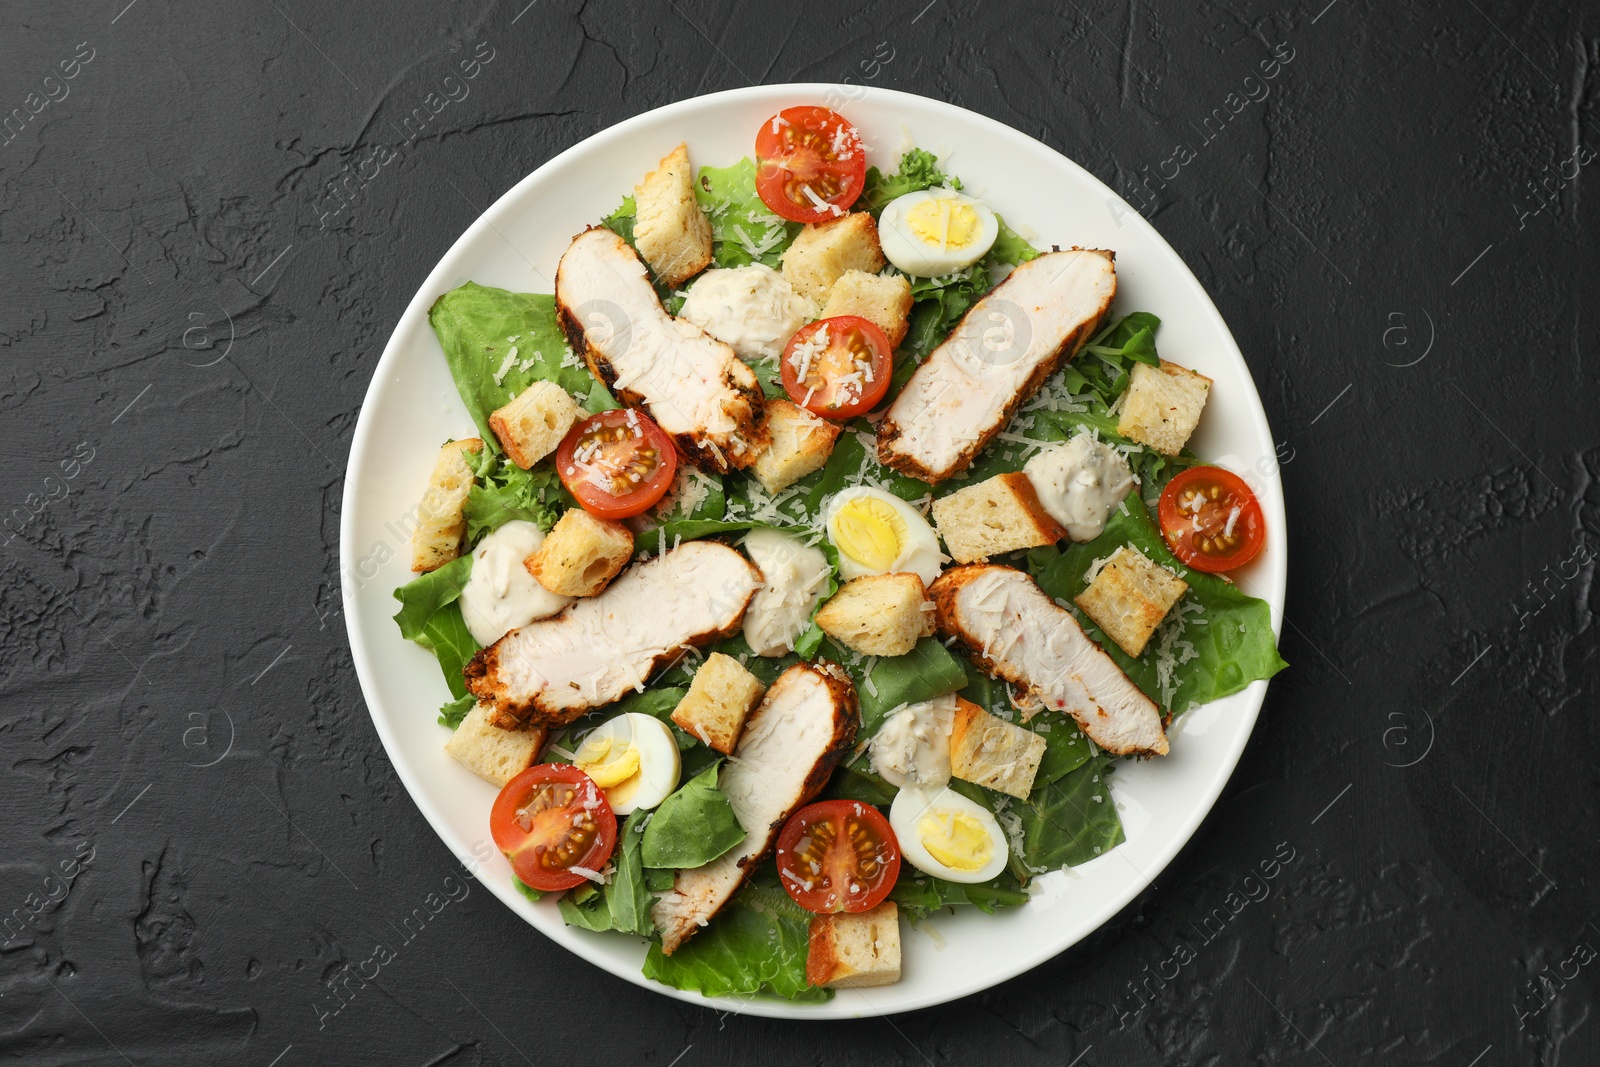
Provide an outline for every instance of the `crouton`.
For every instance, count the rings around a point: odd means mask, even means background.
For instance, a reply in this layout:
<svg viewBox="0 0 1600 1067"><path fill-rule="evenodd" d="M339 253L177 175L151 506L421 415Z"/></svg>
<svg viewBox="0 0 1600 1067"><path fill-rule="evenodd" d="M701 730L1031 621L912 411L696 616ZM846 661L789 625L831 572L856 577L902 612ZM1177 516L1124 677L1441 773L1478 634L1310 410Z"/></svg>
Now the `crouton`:
<svg viewBox="0 0 1600 1067"><path fill-rule="evenodd" d="M483 441L475 437L447 443L441 448L417 513L417 523L412 536L412 571L417 572L433 571L458 557L466 525L462 510L475 479L475 461L483 446Z"/></svg>
<svg viewBox="0 0 1600 1067"><path fill-rule="evenodd" d="M1196 427L1206 402L1212 382L1210 378L1162 359L1159 369L1143 363L1134 364L1117 429L1119 434L1172 457L1179 454Z"/></svg>
<svg viewBox="0 0 1600 1067"><path fill-rule="evenodd" d="M841 429L840 425L821 418L787 400L770 398L766 403L767 425L770 443L756 458L750 470L769 494L775 494L826 464Z"/></svg>
<svg viewBox="0 0 1600 1067"><path fill-rule="evenodd" d="M908 653L920 637L932 635L935 625L934 612L920 576L909 573L892 573L857 578L848 582L815 615L816 624L832 638L864 655L896 656Z"/></svg>
<svg viewBox="0 0 1600 1067"><path fill-rule="evenodd" d="M847 315L859 316L873 322L886 334L892 348L898 348L907 331L909 315L913 302L909 278L899 275L886 277L860 270L847 270L832 286L819 317L826 318Z"/></svg>
<svg viewBox="0 0 1600 1067"><path fill-rule="evenodd" d="M564 513L540 546L525 562L526 569L548 591L566 596L585 597L597 595L627 563L633 552L634 539L631 530L620 522L597 518L580 508L572 508Z"/></svg>
<svg viewBox="0 0 1600 1067"><path fill-rule="evenodd" d="M540 726L509 730L490 725L491 709L480 702L465 716L444 747L447 753L478 776L500 788L514 777L535 763L546 736L547 730Z"/></svg>
<svg viewBox="0 0 1600 1067"><path fill-rule="evenodd" d="M693 677L688 692L671 714L672 721L686 732L697 737L709 747L725 754L731 754L736 746L746 717L765 694L765 686L738 661L724 654L712 652Z"/></svg>
<svg viewBox="0 0 1600 1067"><path fill-rule="evenodd" d="M680 143L635 189L636 217L634 228L634 244L661 284L675 288L707 267L713 259L711 224L695 198L693 169L690 164L686 144Z"/></svg>
<svg viewBox="0 0 1600 1067"><path fill-rule="evenodd" d="M1090 584L1073 601L1131 657L1141 655L1151 635L1189 588L1187 583L1134 548L1123 545L1106 561Z"/></svg>
<svg viewBox="0 0 1600 1067"><path fill-rule="evenodd" d="M1066 536L1066 532L1044 509L1028 476L1023 472L997 475L980 483L967 486L933 502L932 513L937 528L954 560L962 564L983 560L993 555L1052 544Z"/></svg>
<svg viewBox="0 0 1600 1067"><path fill-rule="evenodd" d="M886 901L867 911L816 915L810 922L806 976L809 985L829 988L871 987L893 984L901 979L901 952L897 905L892 901Z"/></svg>
<svg viewBox="0 0 1600 1067"><path fill-rule="evenodd" d="M875 274L887 264L881 250L875 219L867 212L852 212L822 223L806 225L782 256L782 272L799 294L822 303L835 283L848 271L855 270Z"/></svg>
<svg viewBox="0 0 1600 1067"><path fill-rule="evenodd" d="M490 426L509 457L522 469L528 469L555 450L572 426L584 416L583 410L566 390L552 382L540 381L532 384L510 402L492 413L489 420Z"/></svg>
<svg viewBox="0 0 1600 1067"><path fill-rule="evenodd" d="M1030 730L1009 723L959 697L950 739L952 773L954 777L1022 799L1028 796L1046 748L1046 738Z"/></svg>

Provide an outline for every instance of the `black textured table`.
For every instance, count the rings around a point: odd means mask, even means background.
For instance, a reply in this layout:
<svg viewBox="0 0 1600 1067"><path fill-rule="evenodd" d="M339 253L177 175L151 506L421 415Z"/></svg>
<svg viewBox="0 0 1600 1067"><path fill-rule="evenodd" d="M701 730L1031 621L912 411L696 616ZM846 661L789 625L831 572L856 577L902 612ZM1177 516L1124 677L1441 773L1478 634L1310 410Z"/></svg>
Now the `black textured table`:
<svg viewBox="0 0 1600 1067"><path fill-rule="evenodd" d="M978 5L950 0L902 5L612 4L96 1L7 5L0 17L0 431L3 435L0 688L0 1052L24 1064L744 1064L1427 1064L1451 1067L1600 1063L1597 854L1595 553L1600 552L1593 207L1599 17L1544 0L1420 3ZM755 82L845 79L955 101L1043 139L1121 191L1185 257L1220 307L1252 367L1279 445L1293 545L1282 673L1226 794L1180 857L1120 917L1055 961L978 997L903 1017L811 1025L730 1016L649 993L575 960L466 881L391 771L362 702L340 616L339 505L351 430L384 340L429 269L485 206L556 152L624 118L669 101ZM444 903L402 941L390 927L430 899Z"/></svg>

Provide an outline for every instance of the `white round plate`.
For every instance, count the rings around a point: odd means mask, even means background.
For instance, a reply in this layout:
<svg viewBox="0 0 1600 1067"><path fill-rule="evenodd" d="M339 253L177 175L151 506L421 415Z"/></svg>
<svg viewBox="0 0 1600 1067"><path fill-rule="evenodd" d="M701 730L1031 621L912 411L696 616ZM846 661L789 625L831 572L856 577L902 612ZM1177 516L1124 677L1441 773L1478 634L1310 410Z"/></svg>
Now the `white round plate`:
<svg viewBox="0 0 1600 1067"><path fill-rule="evenodd" d="M695 164L726 165L751 152L758 125L785 106L831 103L858 125L876 166L892 172L908 139L929 150L1036 245L1115 249L1119 283L1115 311L1145 310L1160 315L1162 356L1210 376L1216 382L1192 447L1198 455L1248 475L1263 505L1269 535L1264 553L1241 575L1243 587L1268 601L1278 630L1286 585L1285 515L1272 435L1247 366L1220 315L1194 276L1152 227L1108 187L1056 151L998 122L949 104L888 90L815 84L744 88L676 103L622 122L559 154L508 191L457 240L410 303L383 353L359 417L346 476L340 541L343 600L355 665L378 735L413 800L446 844L467 864L488 852L488 814L496 790L447 757L435 711L449 696L432 654L402 639L391 618L397 607L391 591L411 578L404 520L422 494L441 441L474 433L426 316L437 296L468 281L520 291L550 292L557 260L575 233L611 212L641 177L682 140ZM1039 878L1037 896L1025 906L992 917L968 909L904 931L904 979L891 987L842 991L826 1004L795 1004L766 998L710 1000L647 980L640 974L644 945L636 938L565 927L553 903L532 904L514 890L505 861L495 854L478 869L484 884L528 923L587 961L661 994L749 1014L816 1019L888 1014L935 1005L986 989L1055 956L1100 926L1142 891L1188 840L1225 785L1248 739L1267 687L1260 680L1240 693L1189 713L1175 726L1171 756L1119 767L1112 786L1127 833L1127 843L1088 864Z"/></svg>

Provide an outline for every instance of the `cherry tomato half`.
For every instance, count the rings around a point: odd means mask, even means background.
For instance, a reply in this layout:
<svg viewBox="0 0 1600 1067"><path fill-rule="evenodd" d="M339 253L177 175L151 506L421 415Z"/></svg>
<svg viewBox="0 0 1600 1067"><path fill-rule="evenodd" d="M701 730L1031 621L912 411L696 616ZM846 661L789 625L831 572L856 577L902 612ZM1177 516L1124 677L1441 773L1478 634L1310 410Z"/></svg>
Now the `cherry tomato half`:
<svg viewBox="0 0 1600 1067"><path fill-rule="evenodd" d="M809 805L792 816L781 833L775 855L781 879L790 896L802 907L817 914L867 911L885 900L898 878L901 862L899 846L888 821L876 808L855 800L832 800Z"/></svg>
<svg viewBox="0 0 1600 1067"><path fill-rule="evenodd" d="M815 105L787 108L763 124L755 141L757 193L768 208L783 218L796 222L813 223L839 217L856 201L865 186L866 150L855 127L836 112Z"/></svg>
<svg viewBox="0 0 1600 1067"><path fill-rule="evenodd" d="M594 414L574 425L557 448L556 470L563 484L585 510L601 518L616 519L638 515L659 501L672 485L678 460L672 441L660 427L640 410L628 408Z"/></svg>
<svg viewBox="0 0 1600 1067"><path fill-rule="evenodd" d="M892 351L884 331L868 320L857 316L840 316L811 323L793 334L779 362L783 386L793 401L815 414L832 419L848 419L871 410L887 392L892 372Z"/></svg>
<svg viewBox="0 0 1600 1067"><path fill-rule="evenodd" d="M1232 472L1213 466L1196 466L1179 473L1165 487L1159 501L1159 519L1163 537L1175 555L1188 567L1207 572L1224 572L1243 566L1258 554L1265 541L1265 524L1259 502L1244 481Z"/></svg>
<svg viewBox="0 0 1600 1067"><path fill-rule="evenodd" d="M569 889L585 883L587 876L573 871L573 867L599 872L612 855L616 843L617 821L603 793L585 773L569 765L542 764L531 767L510 780L496 798L491 814L491 836L512 865L517 876L531 888L549 891Z"/></svg>

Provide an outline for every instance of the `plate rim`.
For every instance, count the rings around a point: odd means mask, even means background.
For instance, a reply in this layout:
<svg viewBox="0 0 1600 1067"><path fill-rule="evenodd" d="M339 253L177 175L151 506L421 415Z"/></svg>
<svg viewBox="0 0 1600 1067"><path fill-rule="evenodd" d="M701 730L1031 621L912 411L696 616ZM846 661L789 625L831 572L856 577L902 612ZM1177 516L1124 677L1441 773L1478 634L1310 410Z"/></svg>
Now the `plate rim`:
<svg viewBox="0 0 1600 1067"><path fill-rule="evenodd" d="M1026 142L1047 152L1102 192L1109 210L1121 205L1118 226L1132 225L1172 257L1229 354L1243 367L1250 394L1243 398L1257 430L1267 442L1275 441L1250 367L1216 305L1187 262L1140 213L1090 171L1050 145L996 119L948 101L891 88L820 82L751 85L677 100L624 119L570 145L521 178L498 197L455 240L428 273L395 324L366 388L348 454L340 505L339 568L358 558L353 519L362 483L359 475L376 423L374 393L399 361L405 338L425 323L440 281L458 251L475 242L511 212L523 189L597 144L621 139L692 109L765 97L840 94L852 103L866 98L910 101L957 113L987 136ZM532 929L591 965L655 993L700 1006L765 1017L818 1020L889 1016L951 1002L1004 983L1060 955L1103 927L1154 883L1211 813L1252 737L1271 679L1259 679L1235 695L1246 697L1248 726L1237 730L1203 795L1142 877L1129 883L1126 892L1094 904L1095 920L1086 930L1062 944L1046 939L1047 948L1011 958L998 970L883 1009L858 1010L837 1001L801 1003L760 996L707 996L648 979L638 968L628 969L583 954L579 938L564 938L541 928L524 909L535 907L505 880L477 880ZM408 764L393 758L400 745L377 706L374 666L364 643L356 639L357 589L341 579L341 595L347 640L364 702L387 758L410 799L446 848L475 874L476 860L461 854L443 827L448 823ZM1281 548L1265 578L1270 588L1260 597L1269 605L1274 642L1280 639L1287 590L1288 536L1281 473L1276 463L1269 476L1256 472L1266 490L1262 503Z"/></svg>

